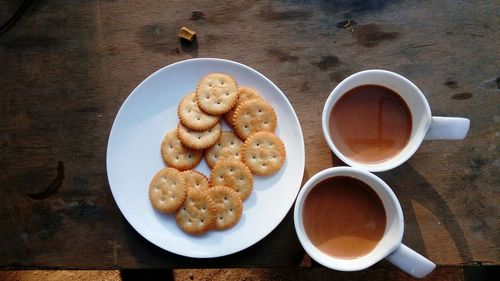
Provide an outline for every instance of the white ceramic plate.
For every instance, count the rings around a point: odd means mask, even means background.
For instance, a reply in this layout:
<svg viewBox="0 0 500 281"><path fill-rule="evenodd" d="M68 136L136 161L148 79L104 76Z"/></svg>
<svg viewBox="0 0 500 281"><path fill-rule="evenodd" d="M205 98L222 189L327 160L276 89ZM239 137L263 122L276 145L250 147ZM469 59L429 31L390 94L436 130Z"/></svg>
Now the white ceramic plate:
<svg viewBox="0 0 500 281"><path fill-rule="evenodd" d="M250 67L228 60L204 58L181 61L162 68L140 83L128 97L121 107L113 124L109 139L107 151L107 174L112 193L119 208L127 220L141 235L154 244L168 251L185 256L199 258L207 258L223 256L238 252L256 243L270 233L282 220L290 209L299 191L303 174L305 157L303 135L296 115L291 105L280 89L264 76ZM195 90L198 81L205 75L212 72L223 72L232 75L241 86L250 86L258 90L267 101L271 103L277 113L278 125L276 132L286 145L287 158L284 165L278 173L269 177L254 177L254 191L244 202L244 213L237 225L227 231L211 231L201 236L187 235L177 227L173 215L167 215L156 212L152 207L148 198L148 189L149 183L154 174L165 166L160 156L160 144L165 134L176 127L178 122L177 106L183 96ZM209 169L204 159L195 169L209 176Z"/></svg>

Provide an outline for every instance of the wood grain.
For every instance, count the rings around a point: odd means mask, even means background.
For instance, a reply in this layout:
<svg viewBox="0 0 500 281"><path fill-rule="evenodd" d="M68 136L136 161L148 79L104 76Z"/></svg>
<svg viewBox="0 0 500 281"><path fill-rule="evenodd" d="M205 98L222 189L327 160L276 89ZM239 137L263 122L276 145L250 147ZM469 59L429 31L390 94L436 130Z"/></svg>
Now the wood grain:
<svg viewBox="0 0 500 281"><path fill-rule="evenodd" d="M498 59L499 34L495 17L495 5L490 1L461 2L457 1L294 1L117 1L36 1L11 29L0 37L0 191L0 268L107 268L277 266L297 266L305 255L296 238L290 214L272 234L250 249L226 258L203 260L188 259L165 252L141 238L122 217L112 198L106 176L105 159L107 139L114 118L121 104L139 82L161 67L180 60L196 57L218 57L239 61L263 73L280 87L293 105L301 123L306 145L306 179L323 169L343 164L331 154L322 136L321 113L323 103L336 84L349 75L363 69L380 68L398 72L413 81L428 98L433 114L444 116L463 116L471 119L471 131L464 141L427 141L407 163L391 171L379 174L394 190L401 202L405 216L405 243L443 266L474 263L495 264L500 263L499 230L499 138L500 124L499 99L500 77ZM193 44L181 44L176 34L183 24L197 32L197 41ZM18 2L10 0L0 12L0 19L6 19ZM49 186L56 182L59 161L64 174L59 187ZM49 187L51 192L45 199L33 199L29 194L41 194ZM344 29L336 25L348 19L356 23Z"/></svg>

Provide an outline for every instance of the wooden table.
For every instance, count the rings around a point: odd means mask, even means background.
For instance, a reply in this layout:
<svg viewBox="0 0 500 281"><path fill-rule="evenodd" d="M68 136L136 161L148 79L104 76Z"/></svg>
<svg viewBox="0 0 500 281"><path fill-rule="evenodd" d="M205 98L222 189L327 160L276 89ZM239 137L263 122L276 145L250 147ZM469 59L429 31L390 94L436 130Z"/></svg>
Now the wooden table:
<svg viewBox="0 0 500 281"><path fill-rule="evenodd" d="M494 1L291 1L109 1L35 1L13 27L0 37L0 191L0 268L83 268L276 267L294 267L308 262L295 234L291 214L265 239L248 249L228 257L204 260L184 258L164 251L143 239L123 218L112 198L106 175L105 160L107 139L115 116L121 104L137 84L154 71L176 61L198 57L216 57L239 61L263 73L282 89L294 107L302 126L306 145L305 181L320 170L343 164L332 155L322 136L320 116L323 104L331 90L345 77L360 70L378 68L395 71L409 78L426 94L434 115L467 117L472 121L469 134L464 141L427 141L407 163L389 172L378 173L393 189L400 200L405 217L405 243L440 265L500 264L499 232L500 114L499 32ZM195 44L182 44L176 33L184 24L198 33ZM0 1L0 19L6 20L15 12L20 1Z"/></svg>

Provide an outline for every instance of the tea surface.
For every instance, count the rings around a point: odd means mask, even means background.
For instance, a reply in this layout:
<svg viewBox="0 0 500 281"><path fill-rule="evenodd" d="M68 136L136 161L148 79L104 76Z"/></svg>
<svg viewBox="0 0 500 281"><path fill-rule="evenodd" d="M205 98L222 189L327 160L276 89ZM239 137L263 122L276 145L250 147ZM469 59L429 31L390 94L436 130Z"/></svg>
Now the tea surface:
<svg viewBox="0 0 500 281"><path fill-rule="evenodd" d="M358 162L367 163L379 163L395 157L408 144L412 129L412 119L410 110L404 100L396 93L388 88L377 85L363 85L352 89L341 97L334 106L329 118L329 124L330 134L335 145L344 155Z"/></svg>
<svg viewBox="0 0 500 281"><path fill-rule="evenodd" d="M382 201L374 191L365 183L355 178L343 176L337 176L322 181L310 191L304 202L303 221L305 230L312 243L321 251L331 256L344 259L354 259L365 255L371 251L383 237L386 226L386 214Z"/></svg>

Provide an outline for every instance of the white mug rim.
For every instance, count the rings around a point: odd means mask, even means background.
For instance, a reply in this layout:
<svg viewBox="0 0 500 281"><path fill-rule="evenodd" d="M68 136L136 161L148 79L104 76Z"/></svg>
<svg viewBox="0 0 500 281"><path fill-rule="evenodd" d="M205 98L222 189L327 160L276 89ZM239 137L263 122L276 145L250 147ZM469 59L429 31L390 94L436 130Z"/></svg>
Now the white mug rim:
<svg viewBox="0 0 500 281"><path fill-rule="evenodd" d="M401 206L396 196L390 187L381 179L375 175L361 168L343 166L341 167L334 167L326 169L316 174L305 183L298 195L294 208L294 222L296 233L302 246L312 259L324 266L332 269L344 271L356 271L365 269L383 259L399 247L402 240L404 229L404 220ZM395 209L395 216L397 220L397 233L395 238L391 240L391 246L384 248L375 248L369 253L357 259L342 259L333 257L326 254L317 249L308 238L303 225L302 213L305 200L310 191L321 181L336 176L348 176L364 181L359 176L364 176L373 180L380 187L389 198ZM367 183L379 196L381 195L371 185ZM383 203L386 210L388 209L386 203ZM387 235L386 231L380 242Z"/></svg>
<svg viewBox="0 0 500 281"><path fill-rule="evenodd" d="M346 78L337 85L328 96L322 111L322 127L325 140L330 148L338 158L349 166L362 168L372 172L380 172L390 170L399 166L405 162L417 151L424 139L425 135L431 124L432 116L429 104L425 96L415 84L403 76L394 72L378 69L371 69L355 73ZM419 128L420 131L412 135L404 149L399 153L405 152L405 156L398 158L399 154L392 158L382 162L374 163L366 163L358 162L344 155L335 145L330 135L329 120L332 109L339 98L349 91L338 92L346 84L366 74L380 74L387 75L400 80L409 86L417 95L421 102L426 120L423 128ZM412 115L412 119L415 118L413 111L416 105L405 101L410 109ZM381 86L387 86L382 83L380 83ZM336 98L335 102L332 101Z"/></svg>

